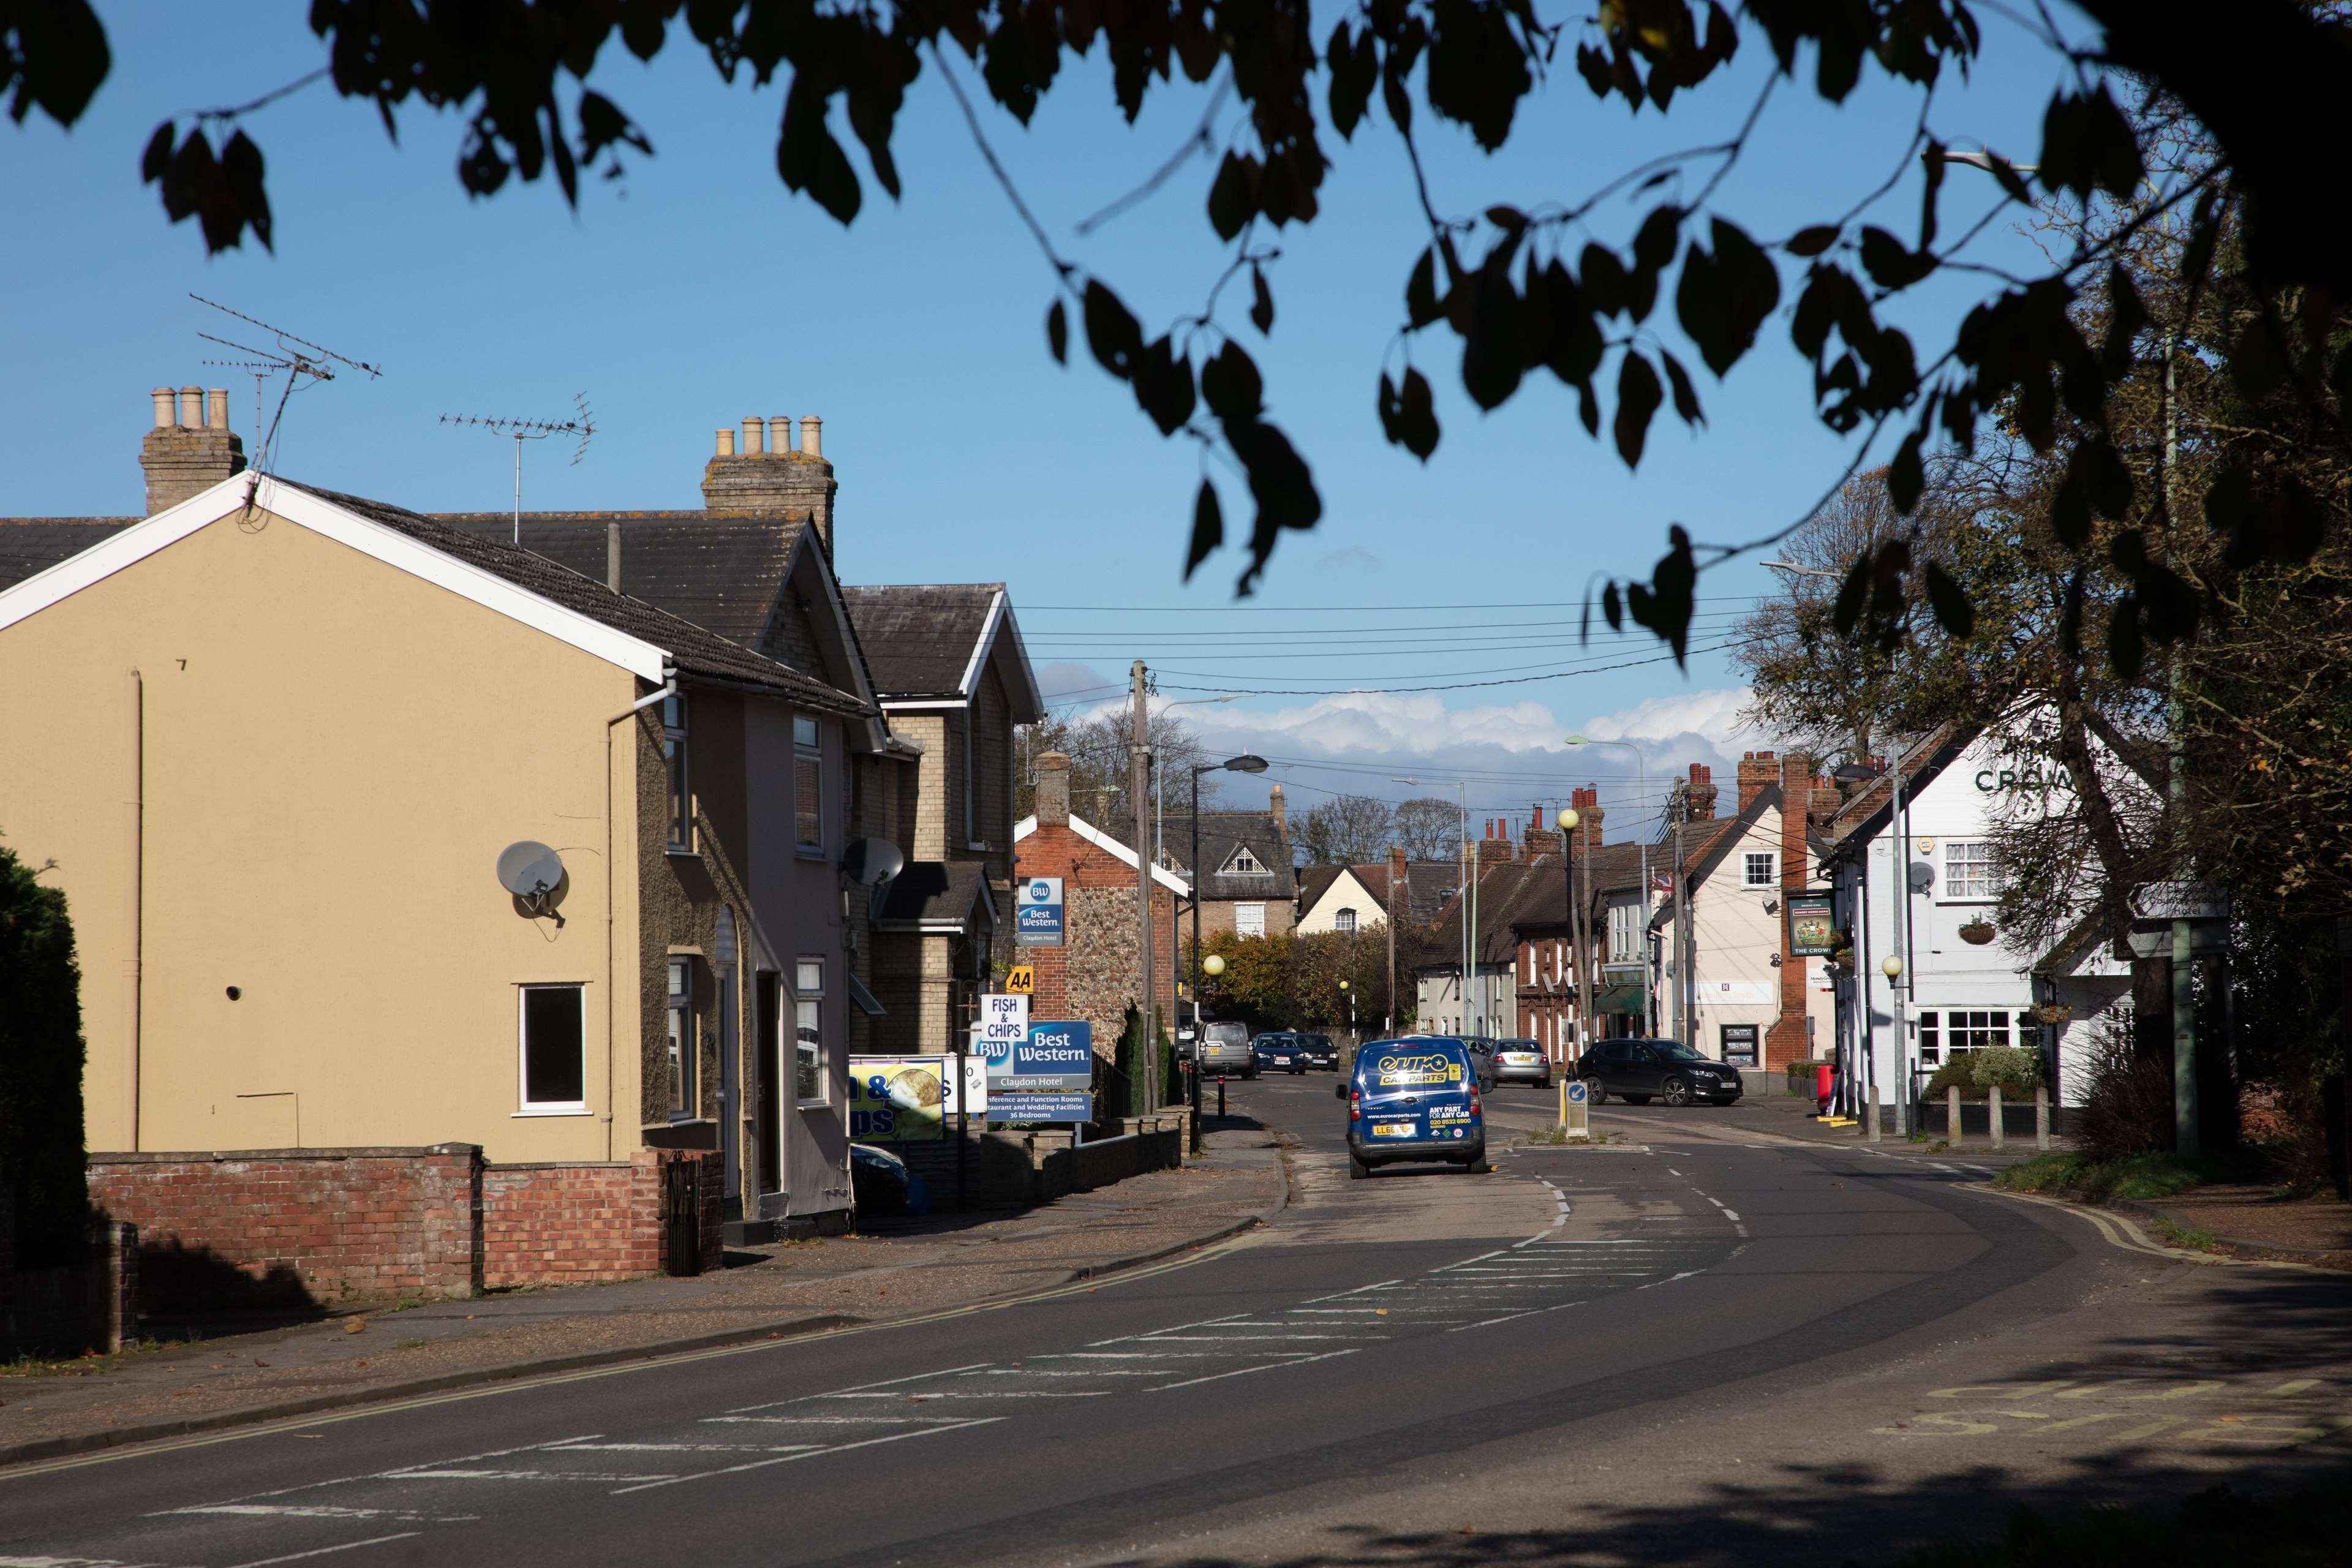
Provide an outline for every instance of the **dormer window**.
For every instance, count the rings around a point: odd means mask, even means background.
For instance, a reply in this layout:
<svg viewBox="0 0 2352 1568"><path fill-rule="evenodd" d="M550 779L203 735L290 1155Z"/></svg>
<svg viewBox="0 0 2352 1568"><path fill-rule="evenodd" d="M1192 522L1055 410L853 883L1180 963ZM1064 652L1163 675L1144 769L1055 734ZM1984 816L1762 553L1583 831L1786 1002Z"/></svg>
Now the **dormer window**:
<svg viewBox="0 0 2352 1568"><path fill-rule="evenodd" d="M1253 855L1247 845L1238 847L1223 868L1223 873L1231 875L1271 875L1271 870Z"/></svg>

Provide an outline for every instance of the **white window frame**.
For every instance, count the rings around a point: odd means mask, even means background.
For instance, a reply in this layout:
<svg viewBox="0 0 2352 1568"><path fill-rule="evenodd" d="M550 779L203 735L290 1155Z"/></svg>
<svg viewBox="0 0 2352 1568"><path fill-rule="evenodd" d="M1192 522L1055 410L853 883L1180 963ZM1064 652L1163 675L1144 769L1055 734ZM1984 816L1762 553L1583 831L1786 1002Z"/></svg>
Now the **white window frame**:
<svg viewBox="0 0 2352 1568"><path fill-rule="evenodd" d="M1273 869L1258 861L1247 846L1239 845L1221 872L1224 875L1251 876L1273 876Z"/></svg>
<svg viewBox="0 0 2352 1568"><path fill-rule="evenodd" d="M793 1057L789 1064L796 1107L803 1109L821 1108L830 1103L830 1077L824 1021L824 1004L828 994L825 977L826 959L820 955L803 955L796 960L792 990ZM804 1047L812 1052L816 1093L813 1097L801 1094L802 1054ZM803 1017L814 1018L814 1042L803 1042Z"/></svg>
<svg viewBox="0 0 2352 1568"><path fill-rule="evenodd" d="M698 1045L695 1007L694 962L691 956L672 954L667 961L668 994L666 1013L668 1043L666 1059L669 1071L669 1120L676 1122L698 1120Z"/></svg>
<svg viewBox="0 0 2352 1568"><path fill-rule="evenodd" d="M1333 918L1334 931L1353 935L1358 930L1358 912L1353 907L1346 907L1336 911Z"/></svg>
<svg viewBox="0 0 2352 1568"><path fill-rule="evenodd" d="M1947 839L1940 846L1942 859L1938 878L1940 902L1994 902L1999 897L1999 882L1990 839ZM1969 874L1955 876L1956 867Z"/></svg>
<svg viewBox="0 0 2352 1568"><path fill-rule="evenodd" d="M1749 889L1769 889L1778 885L1779 870L1777 851L1743 851L1743 887Z"/></svg>
<svg viewBox="0 0 2352 1568"><path fill-rule="evenodd" d="M518 1104L517 1117L561 1116L583 1116L591 1113L585 1098L587 1086L587 1058L585 984L573 982L527 983L517 987ZM536 1101L530 1100L529 996L530 991L572 991L580 1007L581 1099L568 1101Z"/></svg>
<svg viewBox="0 0 2352 1568"><path fill-rule="evenodd" d="M1266 905L1261 901L1250 902L1236 902L1234 907L1235 933L1237 937L1264 937L1266 933ZM1246 929L1254 921L1255 929Z"/></svg>
<svg viewBox="0 0 2352 1568"><path fill-rule="evenodd" d="M803 858L824 858L826 830L824 816L824 760L822 728L814 717L796 714L793 721L793 811L795 854ZM803 762L812 764L807 771L814 776L815 801L804 804L799 797ZM800 837L802 820L814 821L816 839L814 843L803 841Z"/></svg>

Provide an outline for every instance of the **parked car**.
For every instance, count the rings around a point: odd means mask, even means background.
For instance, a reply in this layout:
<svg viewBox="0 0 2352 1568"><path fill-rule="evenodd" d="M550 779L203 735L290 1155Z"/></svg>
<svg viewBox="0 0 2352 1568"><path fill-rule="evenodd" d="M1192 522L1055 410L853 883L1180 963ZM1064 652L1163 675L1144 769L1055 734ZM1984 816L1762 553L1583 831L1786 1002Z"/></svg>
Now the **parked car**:
<svg viewBox="0 0 2352 1568"><path fill-rule="evenodd" d="M1463 1037L1461 1041L1477 1068L1478 1085L1482 1091L1491 1092L1497 1082L1495 1058L1496 1041L1481 1037Z"/></svg>
<svg viewBox="0 0 2352 1568"><path fill-rule="evenodd" d="M1266 1034L1259 1036L1253 1043L1252 1049L1255 1067L1261 1071L1284 1071L1301 1076L1307 1070L1308 1063L1305 1051L1296 1036L1286 1034Z"/></svg>
<svg viewBox="0 0 2352 1568"><path fill-rule="evenodd" d="M1251 1035L1245 1024L1236 1021L1214 1021L1202 1024L1202 1036L1196 1046L1199 1070L1209 1075L1254 1079L1258 1070L1252 1047Z"/></svg>
<svg viewBox="0 0 2352 1568"><path fill-rule="evenodd" d="M1337 1071L1340 1063L1340 1052L1328 1036L1320 1034L1301 1034L1295 1037L1311 1065L1315 1068Z"/></svg>
<svg viewBox="0 0 2352 1568"><path fill-rule="evenodd" d="M1347 1136L1351 1180L1364 1178L1381 1164L1407 1162L1443 1162L1459 1164L1475 1174L1489 1171L1475 1062L1462 1039L1449 1037L1418 1037L1366 1043L1357 1050L1351 1072L1335 1086L1335 1095L1349 1104Z"/></svg>
<svg viewBox="0 0 2352 1568"><path fill-rule="evenodd" d="M1530 1083L1540 1089L1549 1088L1551 1080L1550 1064L1539 1043L1531 1038L1498 1040L1493 1058L1495 1081Z"/></svg>
<svg viewBox="0 0 2352 1568"><path fill-rule="evenodd" d="M1583 1055L1576 1068L1585 1081L1591 1104L1600 1105L1612 1093L1632 1104L1642 1106L1656 1097L1669 1105L1737 1102L1745 1091L1739 1073L1678 1041L1667 1039L1621 1039L1598 1042Z"/></svg>

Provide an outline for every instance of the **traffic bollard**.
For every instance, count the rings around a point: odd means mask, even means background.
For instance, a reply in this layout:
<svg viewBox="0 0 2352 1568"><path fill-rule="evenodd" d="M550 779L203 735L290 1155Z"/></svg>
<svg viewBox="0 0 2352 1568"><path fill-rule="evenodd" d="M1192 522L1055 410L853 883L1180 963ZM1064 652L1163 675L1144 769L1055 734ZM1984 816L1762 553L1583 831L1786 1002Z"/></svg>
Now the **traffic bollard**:
<svg viewBox="0 0 2352 1568"><path fill-rule="evenodd" d="M1217 1115L1221 1120L1226 1117L1226 1079L1221 1075L1218 1080L1218 1092Z"/></svg>
<svg viewBox="0 0 2352 1568"><path fill-rule="evenodd" d="M1190 1138L1191 1152L1197 1155L1202 1152L1201 1120L1202 1104L1201 1076L1196 1063L1187 1063L1186 1068L1190 1080L1189 1089L1190 1111Z"/></svg>
<svg viewBox="0 0 2352 1568"><path fill-rule="evenodd" d="M1948 1086L1947 1097L1948 1119L1948 1138L1950 1143L1956 1146L1961 1142L1962 1127L1961 1096L1959 1089L1956 1086Z"/></svg>
<svg viewBox="0 0 2352 1568"><path fill-rule="evenodd" d="M2051 1108L2047 1085L2039 1085L2036 1089L2036 1145L2039 1150L2047 1151L2051 1146Z"/></svg>
<svg viewBox="0 0 2352 1568"><path fill-rule="evenodd" d="M1988 1095L1989 1125L1991 1148L2000 1150L2005 1147L2005 1131L2003 1125L2003 1104L2000 1086L1996 1082L1989 1086Z"/></svg>
<svg viewBox="0 0 2352 1568"><path fill-rule="evenodd" d="M1880 1142L1882 1138L1880 1123L1880 1110L1877 1087L1874 1083L1869 1086L1867 1096L1867 1120L1866 1140L1873 1142Z"/></svg>

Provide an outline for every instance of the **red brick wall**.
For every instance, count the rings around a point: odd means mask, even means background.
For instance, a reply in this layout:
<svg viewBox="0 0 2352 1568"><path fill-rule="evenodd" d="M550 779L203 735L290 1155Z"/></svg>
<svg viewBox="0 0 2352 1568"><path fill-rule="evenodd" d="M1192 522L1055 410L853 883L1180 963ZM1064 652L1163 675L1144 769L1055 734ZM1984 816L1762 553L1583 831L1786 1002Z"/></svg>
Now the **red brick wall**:
<svg viewBox="0 0 2352 1568"><path fill-rule="evenodd" d="M208 1272L302 1291L316 1301L388 1299L404 1295L464 1298L478 1288L479 1148L467 1143L424 1148L265 1151L225 1153L97 1154L88 1164L90 1199L114 1220L137 1225L150 1286L166 1291L194 1289Z"/></svg>
<svg viewBox="0 0 2352 1568"><path fill-rule="evenodd" d="M1136 868L1065 826L1042 823L1021 845L1019 875L1066 878L1065 945L1017 948L1013 961L1034 965L1036 982L1030 1015L1039 1020L1085 1019L1092 1024L1097 1054L1108 1057L1115 1051L1126 1009L1134 999L1139 941ZM1176 971L1183 960L1177 947L1174 895L1155 880L1153 896L1154 985L1163 1023L1173 1017Z"/></svg>
<svg viewBox="0 0 2352 1568"><path fill-rule="evenodd" d="M627 1163L494 1165L484 1170L484 1283L491 1288L529 1284L569 1284L614 1280L658 1272L662 1266L661 1166L682 1159L698 1163L702 1258L705 1269L719 1267L723 1254L723 1169L719 1156L709 1151L642 1150Z"/></svg>

